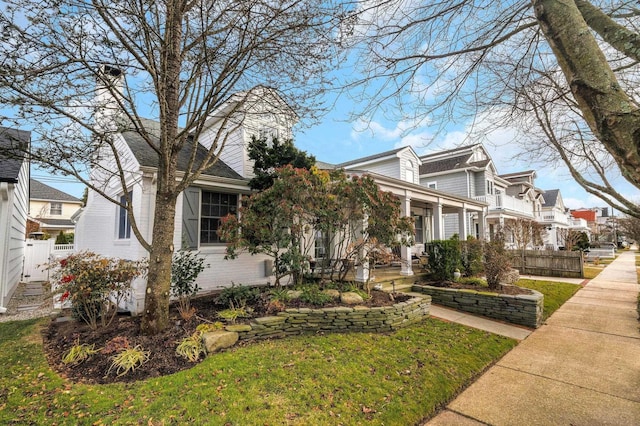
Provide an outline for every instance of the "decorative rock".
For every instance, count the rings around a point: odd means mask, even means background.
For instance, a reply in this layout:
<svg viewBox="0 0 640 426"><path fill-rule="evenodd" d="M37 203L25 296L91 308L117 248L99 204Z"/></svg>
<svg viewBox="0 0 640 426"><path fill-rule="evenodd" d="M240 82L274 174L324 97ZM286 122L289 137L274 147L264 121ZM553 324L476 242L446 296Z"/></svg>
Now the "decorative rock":
<svg viewBox="0 0 640 426"><path fill-rule="evenodd" d="M213 353L223 349L231 347L238 341L239 337L238 332L225 331L216 331L204 333L202 337L207 353Z"/></svg>
<svg viewBox="0 0 640 426"><path fill-rule="evenodd" d="M247 332L252 330L252 326L247 324L235 324L233 325L229 325L225 326L225 330L231 332Z"/></svg>
<svg viewBox="0 0 640 426"><path fill-rule="evenodd" d="M345 292L340 295L340 299L342 303L348 304L351 305L355 305L360 304L364 302L363 298L358 294L354 292Z"/></svg>
<svg viewBox="0 0 640 426"><path fill-rule="evenodd" d="M322 292L336 299L340 297L340 293L338 290L334 289L326 289L322 291Z"/></svg>
<svg viewBox="0 0 640 426"><path fill-rule="evenodd" d="M512 285L519 280L520 277L519 272L517 269L510 269L508 273L506 273L501 284L510 285Z"/></svg>

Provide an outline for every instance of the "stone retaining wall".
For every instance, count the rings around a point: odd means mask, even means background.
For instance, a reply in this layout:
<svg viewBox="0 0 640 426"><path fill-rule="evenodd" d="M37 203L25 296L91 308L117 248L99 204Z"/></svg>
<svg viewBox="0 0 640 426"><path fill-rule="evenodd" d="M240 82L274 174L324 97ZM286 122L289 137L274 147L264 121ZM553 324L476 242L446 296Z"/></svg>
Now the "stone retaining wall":
<svg viewBox="0 0 640 426"><path fill-rule="evenodd" d="M433 303L449 307L458 310L505 321L516 324L534 328L538 327L542 324L543 304L544 295L532 289L533 295L509 295L475 291L466 289L456 289L436 287L425 285L413 285L412 291L431 295Z"/></svg>
<svg viewBox="0 0 640 426"><path fill-rule="evenodd" d="M425 296L416 296L404 302L400 302L391 306L370 308L361 306L314 309L305 308L293 309L287 309L276 316L263 317L252 320L250 324L225 326L226 331L237 332L240 340L282 337L312 332L383 332L395 330L420 321L428 316L432 297Z"/></svg>

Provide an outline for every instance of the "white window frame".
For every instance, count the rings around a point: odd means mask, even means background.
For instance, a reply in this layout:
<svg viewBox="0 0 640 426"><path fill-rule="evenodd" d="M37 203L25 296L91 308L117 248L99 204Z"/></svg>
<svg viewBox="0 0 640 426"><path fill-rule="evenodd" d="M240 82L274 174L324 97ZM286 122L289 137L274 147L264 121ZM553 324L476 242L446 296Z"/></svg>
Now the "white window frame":
<svg viewBox="0 0 640 426"><path fill-rule="evenodd" d="M62 215L62 211L63 207L62 202L50 202L50 209L49 211L50 215L54 216L58 216Z"/></svg>
<svg viewBox="0 0 640 426"><path fill-rule="evenodd" d="M121 206L117 206L117 219L116 238L119 240L131 240L131 221L128 213L126 208ZM120 203L126 205L126 194L122 194L119 198ZM132 199L132 195L130 192L129 195Z"/></svg>

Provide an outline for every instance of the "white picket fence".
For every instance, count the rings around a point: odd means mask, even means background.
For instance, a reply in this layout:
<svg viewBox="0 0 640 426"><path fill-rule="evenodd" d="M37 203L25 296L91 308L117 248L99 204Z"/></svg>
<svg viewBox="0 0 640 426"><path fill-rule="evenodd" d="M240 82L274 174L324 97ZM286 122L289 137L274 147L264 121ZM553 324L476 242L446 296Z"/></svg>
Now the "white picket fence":
<svg viewBox="0 0 640 426"><path fill-rule="evenodd" d="M55 244L55 239L45 240L41 240L27 239L25 243L25 254L23 268L23 281L27 282L38 281L47 281L49 278L49 270L46 268L50 261L55 259L64 257L74 252L75 249L73 244Z"/></svg>

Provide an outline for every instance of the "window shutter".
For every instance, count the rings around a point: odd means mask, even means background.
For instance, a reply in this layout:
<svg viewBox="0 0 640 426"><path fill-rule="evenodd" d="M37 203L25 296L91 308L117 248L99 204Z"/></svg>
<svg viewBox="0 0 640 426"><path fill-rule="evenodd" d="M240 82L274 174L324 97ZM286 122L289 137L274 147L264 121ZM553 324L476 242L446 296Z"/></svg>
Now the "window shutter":
<svg viewBox="0 0 640 426"><path fill-rule="evenodd" d="M193 249L198 249L199 218L199 210L200 188L188 187L183 193L182 236L183 244L186 248Z"/></svg>

